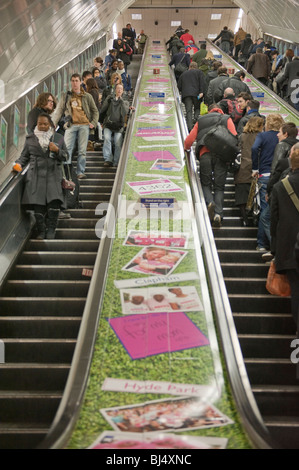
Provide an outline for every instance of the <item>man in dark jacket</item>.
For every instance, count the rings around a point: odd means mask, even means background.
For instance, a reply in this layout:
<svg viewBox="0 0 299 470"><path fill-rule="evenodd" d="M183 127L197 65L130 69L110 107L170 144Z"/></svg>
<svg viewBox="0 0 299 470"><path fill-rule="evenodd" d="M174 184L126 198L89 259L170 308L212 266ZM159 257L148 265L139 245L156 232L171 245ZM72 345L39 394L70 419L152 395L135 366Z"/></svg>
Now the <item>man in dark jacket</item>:
<svg viewBox="0 0 299 470"><path fill-rule="evenodd" d="M196 140L197 146L198 156L200 160L200 178L207 207L212 226L215 228L220 228L222 223L223 215L224 193L224 189L226 181L227 169L227 165L217 155L211 154L210 150L204 144L203 140L208 131L214 127L219 121L219 115L223 115L223 111L216 105L212 105L209 109L208 115L200 116L197 122L187 138L185 139L184 148L188 151ZM230 117L226 117L226 126L233 135L237 135L234 124ZM221 155L221 148L219 152Z"/></svg>
<svg viewBox="0 0 299 470"><path fill-rule="evenodd" d="M234 34L229 31L227 26L225 26L218 36L217 36L213 42L216 43L220 38L220 47L223 52L228 53L230 52L230 49L231 41L235 40L234 39Z"/></svg>
<svg viewBox="0 0 299 470"><path fill-rule="evenodd" d="M295 247L297 235L299 231L299 213L288 193L282 181L281 181L273 187L271 202L271 251L275 258L276 271L280 274L286 274L289 280L291 288L292 308L292 314L297 327L298 324L299 288L299 274L297 270L297 265L295 257ZM297 197L299 197L299 149L292 149L290 157L291 166L291 170L288 176L288 180Z"/></svg>
<svg viewBox="0 0 299 470"><path fill-rule="evenodd" d="M183 103L184 103L186 111L186 119L189 133L193 127L193 109L194 111L194 118L196 122L200 114L200 103L205 91L205 77L202 71L198 69L197 63L193 61L190 65L189 70L183 73L180 77L178 83L178 88L181 93Z"/></svg>
<svg viewBox="0 0 299 470"><path fill-rule="evenodd" d="M286 64L285 70L282 76L276 79L278 84L282 83L286 80L288 80L288 85L287 96L289 104L293 107L299 112L299 57L294 56L293 61Z"/></svg>
<svg viewBox="0 0 299 470"><path fill-rule="evenodd" d="M262 49L258 47L255 54L251 55L248 61L247 66L247 71L251 74L257 79L264 84L267 85L271 72L271 63L269 58L267 54L264 54Z"/></svg>
<svg viewBox="0 0 299 470"><path fill-rule="evenodd" d="M209 84L206 96L207 102L209 106L216 102L215 96L217 91L219 88L222 82L228 80L229 76L227 72L227 68L224 66L222 66L218 68L218 74L217 78L211 80Z"/></svg>
<svg viewBox="0 0 299 470"><path fill-rule="evenodd" d="M252 117L264 117L259 114L260 103L258 100L250 100L247 102L246 109L246 113L240 121L237 127L238 136L239 134L240 136L243 132L244 128L248 122Z"/></svg>
<svg viewBox="0 0 299 470"><path fill-rule="evenodd" d="M180 49L180 52L174 55L169 63L170 67L174 66L174 71L177 82L182 72L177 71L176 68L179 64L181 64L185 66L187 71L188 70L191 62L191 58L189 54L185 53L185 47L184 47Z"/></svg>
<svg viewBox="0 0 299 470"><path fill-rule="evenodd" d="M245 82L246 74L242 71L237 71L234 76L229 78L221 83L218 89L215 94L215 98L216 102L218 102L222 99L224 94L224 90L227 88L232 88L234 91L236 96L238 96L241 92L245 92L247 93L252 97L250 90L248 86Z"/></svg>

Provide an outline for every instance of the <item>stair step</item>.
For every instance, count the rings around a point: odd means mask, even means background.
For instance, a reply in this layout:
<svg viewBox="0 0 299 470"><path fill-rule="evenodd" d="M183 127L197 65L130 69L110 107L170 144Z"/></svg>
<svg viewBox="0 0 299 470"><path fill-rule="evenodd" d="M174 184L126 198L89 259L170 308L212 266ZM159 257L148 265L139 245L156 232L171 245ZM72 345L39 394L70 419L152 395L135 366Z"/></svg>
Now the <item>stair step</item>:
<svg viewBox="0 0 299 470"><path fill-rule="evenodd" d="M80 266L38 265L31 265L27 266L21 265L17 265L14 269L11 274L11 280L32 280L56 281L60 280L64 281L76 281L85 280L89 278L89 273L93 270L93 266L86 266L82 265Z"/></svg>
<svg viewBox="0 0 299 470"><path fill-rule="evenodd" d="M250 313L234 313L233 315L236 328L239 334L278 334L295 335L296 327L292 315L290 314L253 313L249 312Z"/></svg>
<svg viewBox="0 0 299 470"><path fill-rule="evenodd" d="M0 318L0 326L1 336L4 338L13 338L17 339L20 338L35 339L39 338L48 339L64 339L62 338L77 339L81 321L81 317L46 317L48 316L22 317L7 316Z"/></svg>
<svg viewBox="0 0 299 470"><path fill-rule="evenodd" d="M28 297L20 297L16 298L4 297L0 297L0 309L2 317L9 316L17 316L15 315L24 316L56 316L58 311L60 316L64 316L68 317L73 316L82 316L84 308L86 302L86 298L58 298L34 297L36 298Z"/></svg>
<svg viewBox="0 0 299 470"><path fill-rule="evenodd" d="M239 334L238 336L244 358L253 358L251 357L260 358L276 358L280 359L283 358L290 359L290 356L293 350L291 347L291 343L294 339L294 336L285 335L281 335L259 334Z"/></svg>

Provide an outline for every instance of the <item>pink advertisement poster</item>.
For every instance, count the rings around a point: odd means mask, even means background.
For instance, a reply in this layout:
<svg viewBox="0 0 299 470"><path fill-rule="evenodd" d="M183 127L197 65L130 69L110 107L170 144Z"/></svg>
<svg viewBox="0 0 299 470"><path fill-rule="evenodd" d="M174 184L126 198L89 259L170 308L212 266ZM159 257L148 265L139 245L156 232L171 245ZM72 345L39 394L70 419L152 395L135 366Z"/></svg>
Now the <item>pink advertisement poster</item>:
<svg viewBox="0 0 299 470"><path fill-rule="evenodd" d="M179 351L187 349L196 348L209 345L208 339L192 321L188 317L185 313L181 312L175 313L156 313L144 315L133 315L108 319L109 324L132 360L142 359L150 356Z"/></svg>
<svg viewBox="0 0 299 470"><path fill-rule="evenodd" d="M158 151L140 152L134 152L133 154L137 161L142 162L150 161L163 160L176 160L175 156L170 152L161 150L163 151L156 150Z"/></svg>

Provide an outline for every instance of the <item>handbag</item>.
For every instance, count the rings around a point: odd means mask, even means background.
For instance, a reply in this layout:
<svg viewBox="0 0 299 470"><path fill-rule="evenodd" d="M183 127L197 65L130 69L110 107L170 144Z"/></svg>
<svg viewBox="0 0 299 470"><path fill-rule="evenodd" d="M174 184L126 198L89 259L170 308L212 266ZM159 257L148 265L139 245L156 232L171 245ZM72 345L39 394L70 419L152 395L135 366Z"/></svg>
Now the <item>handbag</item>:
<svg viewBox="0 0 299 470"><path fill-rule="evenodd" d="M273 260L270 265L267 278L266 287L267 290L270 294L282 297L289 297L291 294L291 290L289 282L287 276L283 274L278 274L276 271L275 261Z"/></svg>
<svg viewBox="0 0 299 470"><path fill-rule="evenodd" d="M175 72L179 74L183 74L182 73L188 70L188 66L187 65L182 63L182 62L184 59L186 54L185 53L179 63L175 66Z"/></svg>
<svg viewBox="0 0 299 470"><path fill-rule="evenodd" d="M63 164L62 167L62 171L63 175L62 182L62 189L71 191L72 192L75 190L76 186L76 185L72 180L70 174L68 180L65 173L65 169ZM69 173L69 168L67 165L68 171Z"/></svg>

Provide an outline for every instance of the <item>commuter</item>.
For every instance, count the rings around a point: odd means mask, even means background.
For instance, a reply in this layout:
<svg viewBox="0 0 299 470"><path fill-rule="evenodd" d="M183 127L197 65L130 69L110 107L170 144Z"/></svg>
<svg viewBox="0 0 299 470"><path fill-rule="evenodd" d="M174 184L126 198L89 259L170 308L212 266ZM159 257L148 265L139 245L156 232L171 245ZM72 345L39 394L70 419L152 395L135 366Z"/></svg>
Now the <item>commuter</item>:
<svg viewBox="0 0 299 470"><path fill-rule="evenodd" d="M29 113L27 119L27 134L33 133L37 123L38 116L42 113L47 113L50 115L55 111L57 104L56 98L50 93L41 93L37 98L37 100L33 108Z"/></svg>
<svg viewBox="0 0 299 470"><path fill-rule="evenodd" d="M279 73L278 70L279 65L282 59L282 57L277 50L275 50L271 52L271 73L270 75L271 87L277 94L277 84L275 79Z"/></svg>
<svg viewBox="0 0 299 470"><path fill-rule="evenodd" d="M276 48L272 46L272 42L270 41L268 41L265 45L263 49L263 53L268 56L268 57L271 62L271 55L275 50L276 52Z"/></svg>
<svg viewBox="0 0 299 470"><path fill-rule="evenodd" d="M114 59L111 63L110 67L107 71L105 75L106 81L106 83L109 83L111 80L112 75L117 72L118 72L118 59Z"/></svg>
<svg viewBox="0 0 299 470"><path fill-rule="evenodd" d="M98 68L96 67L95 66L92 70L92 78L94 78L96 80L98 88L101 94L103 93L103 90L107 87L107 83L104 72Z"/></svg>
<svg viewBox="0 0 299 470"><path fill-rule="evenodd" d="M259 48L263 50L264 46L265 46L265 42L264 42L263 38L258 38L260 39L257 39L251 48L249 52L249 56L256 53L257 49Z"/></svg>
<svg viewBox="0 0 299 470"><path fill-rule="evenodd" d="M231 47L231 41L233 41L234 37L232 33L229 30L227 26L225 26L218 36L213 40L213 43L216 43L220 38L220 49L224 52L228 54L230 53Z"/></svg>
<svg viewBox="0 0 299 470"><path fill-rule="evenodd" d="M109 84L104 90L102 96L102 105L106 99L109 95L111 95L115 94L115 89L118 84L122 84L122 79L120 73L116 72L112 74Z"/></svg>
<svg viewBox="0 0 299 470"><path fill-rule="evenodd" d="M148 36L144 33L144 29L143 31L142 29L136 40L136 41L138 45L137 52L139 54L143 54L146 42L148 38Z"/></svg>
<svg viewBox="0 0 299 470"><path fill-rule="evenodd" d="M277 134L284 123L283 118L278 114L269 114L266 119L265 132L260 133L257 137L252 147L252 165L253 177L257 178L259 183L260 189L259 191L261 208L258 226L257 245L257 251L269 251L270 241L270 227L266 215L268 211L268 203L266 198L267 188L270 179L272 163L276 146L279 142Z"/></svg>
<svg viewBox="0 0 299 470"><path fill-rule="evenodd" d="M99 70L103 71L104 67L104 62L102 58L98 56L94 59L93 67L96 68L100 69Z"/></svg>
<svg viewBox="0 0 299 470"><path fill-rule="evenodd" d="M180 25L180 27L179 25L175 32L175 34L176 36L177 34L178 38L182 38L180 37L185 33L185 29Z"/></svg>
<svg viewBox="0 0 299 470"><path fill-rule="evenodd" d="M222 62L214 60L211 66L211 71L210 69L206 76L206 81L207 89L211 81L212 80L218 77L218 69L223 66Z"/></svg>
<svg viewBox="0 0 299 470"><path fill-rule="evenodd" d="M190 40L185 48L185 52L188 53L189 53L190 57L193 57L199 50L199 48Z"/></svg>
<svg viewBox="0 0 299 470"><path fill-rule="evenodd" d="M241 47L242 41L246 39L247 34L243 29L241 26L234 36L234 48L235 46L234 58L237 62L238 60L238 58Z"/></svg>
<svg viewBox="0 0 299 470"><path fill-rule="evenodd" d="M286 80L287 82L287 87L286 98L289 104L299 112L299 90L298 86L299 82L299 56L294 56L292 62L287 63L284 71L281 77L276 79L277 83L279 84Z"/></svg>
<svg viewBox="0 0 299 470"><path fill-rule="evenodd" d="M277 87L277 91L278 95L282 97L284 100L287 96L288 84L288 79L284 77L285 68L288 63L292 62L292 61L294 57L294 51L291 49L287 49L283 57L278 65L277 72L278 72L276 77L275 80Z"/></svg>
<svg viewBox="0 0 299 470"><path fill-rule="evenodd" d="M188 70L191 62L191 58L190 55L185 53L185 48L181 48L179 53L174 55L169 63L170 67L174 66L174 72L177 82L184 70L181 70L182 66L186 70Z"/></svg>
<svg viewBox="0 0 299 470"><path fill-rule="evenodd" d="M191 33L190 32L188 28L187 30L186 28L185 33L182 34L180 38L183 42L185 47L186 46L187 46L190 40L191 42L192 40L192 44L195 44L195 40Z"/></svg>
<svg viewBox="0 0 299 470"><path fill-rule="evenodd" d="M223 98L224 90L227 88L232 88L234 91L237 97L240 93L245 92L252 96L250 90L248 86L245 82L246 74L242 71L238 71L231 77L226 80L223 80L219 86L215 93L215 98L216 102L218 102Z"/></svg>
<svg viewBox="0 0 299 470"><path fill-rule="evenodd" d="M135 49L135 45L136 33L131 24L129 22L124 29L123 27L122 34L122 38L126 40L127 44L128 44L134 52Z"/></svg>
<svg viewBox="0 0 299 470"><path fill-rule="evenodd" d="M241 165L239 170L235 176L235 205L240 209L242 225L246 227L250 225L247 212L246 211L246 207L252 181L252 161L251 150L258 134L263 131L264 124L264 120L257 116L250 118L245 126L240 138Z"/></svg>
<svg viewBox="0 0 299 470"><path fill-rule="evenodd" d="M185 150L189 150L195 141L197 141L196 151L197 155L200 160L200 178L206 204L208 208L209 217L214 228L220 228L222 223L223 215L224 194L228 165L215 155L211 153L209 149L204 144L204 138L207 132L211 129L219 122L219 115L223 115L223 111L214 103L209 109L209 114L199 117L197 122L190 133L185 140L184 146ZM227 117L226 121L226 125L228 129L233 135L237 135L234 124L231 118ZM221 154L221 148L219 148L219 154ZM223 124L225 126L225 119Z"/></svg>
<svg viewBox="0 0 299 470"><path fill-rule="evenodd" d="M92 78L92 73L89 71L84 71L82 75L81 89L82 87L85 92L86 90L86 83L89 78Z"/></svg>
<svg viewBox="0 0 299 470"><path fill-rule="evenodd" d="M271 70L271 64L268 55L264 54L262 48L257 48L256 53L251 56L248 61L247 66L247 71L251 74L257 79L265 85L267 85L270 78Z"/></svg>
<svg viewBox="0 0 299 470"><path fill-rule="evenodd" d="M125 42L121 40L119 40L118 39L116 48L117 52L116 58L119 60L123 61L125 66L125 70L127 71L127 67L129 66L131 61L130 58L133 52L133 49L130 44Z"/></svg>
<svg viewBox="0 0 299 470"><path fill-rule="evenodd" d="M181 41L177 35L174 35L169 41L169 51L172 58L181 51L182 48L185 48L183 41Z"/></svg>
<svg viewBox="0 0 299 470"><path fill-rule="evenodd" d="M244 128L248 121L253 117L258 117L263 118L264 122L265 121L264 117L260 115L259 110L260 106L260 102L257 100L252 100L249 95L241 93L238 98L238 100L240 107L244 109L245 109L246 112L238 124L237 129L238 135L242 134ZM246 107L244 108L243 108L244 104L244 102ZM245 95L245 98L242 96L240 95ZM248 98L249 96L249 100L245 99Z"/></svg>
<svg viewBox="0 0 299 470"><path fill-rule="evenodd" d="M236 127L243 116L243 111L239 105L238 101L237 100L233 89L231 88L227 88L224 92L224 96L222 100L217 104L221 108L224 113L230 116Z"/></svg>
<svg viewBox="0 0 299 470"><path fill-rule="evenodd" d="M229 78L229 76L227 72L227 68L224 66L220 66L217 71L218 75L217 78L211 80L209 84L207 92L206 99L208 106L209 106L215 102L216 102L216 93L220 87L221 83ZM220 101L221 97L220 99L217 101Z"/></svg>
<svg viewBox="0 0 299 470"><path fill-rule="evenodd" d="M63 93L60 100L54 116L53 117L54 124L57 124L61 117L61 116L65 116L66 121L65 142L69 156L68 164L71 164L72 157L76 142L77 140L78 146L77 171L78 179L86 178L85 172L86 160L86 151L89 138L89 130L96 128L98 122L99 114L97 108L91 95L85 92L81 87L81 79L80 75L75 73L71 77L71 92Z"/></svg>
<svg viewBox="0 0 299 470"><path fill-rule="evenodd" d="M295 256L295 248L297 236L299 229L299 213L288 193L282 181L279 181L273 188L271 202L271 251L275 259L276 272L280 274L286 274L290 284L291 290L292 316L297 327L298 325L299 287L299 274L297 270L297 264ZM291 170L288 176L288 181L294 191L295 196L299 197L299 149L292 149L290 157Z"/></svg>
<svg viewBox="0 0 299 470"><path fill-rule="evenodd" d="M86 85L86 92L90 94L93 98L99 114L100 112L101 107L100 100L100 94L97 82L94 78L91 78L87 80ZM95 150L95 142L99 142L99 141L102 136L102 134L99 135L98 130L98 122L97 125L94 129L90 129L88 145L87 150L91 151Z"/></svg>
<svg viewBox="0 0 299 470"><path fill-rule="evenodd" d="M193 125L193 111L196 122L200 114L200 104L205 92L205 78L203 73L199 70L196 62L192 62L190 65L189 70L183 73L180 77L178 83L178 88L181 93L183 103L184 103L186 111L186 119L188 131L191 132Z"/></svg>
<svg viewBox="0 0 299 470"><path fill-rule="evenodd" d="M209 61L205 59L203 59L200 66L199 65L199 70L200 70L204 73L205 77L205 81L207 76L207 75L210 69L209 65Z"/></svg>
<svg viewBox="0 0 299 470"><path fill-rule="evenodd" d="M117 51L116 49L110 49L108 54L105 58L105 74L110 67L112 62L112 61L116 59Z"/></svg>
<svg viewBox="0 0 299 470"><path fill-rule="evenodd" d="M123 85L124 87L124 92L127 97L130 98L132 94L132 84L131 77L130 75L126 73L125 68L123 61L118 61L118 71L121 76Z"/></svg>
<svg viewBox="0 0 299 470"><path fill-rule="evenodd" d="M55 132L53 123L48 113L41 113L38 117L36 126L33 133L29 134L26 139L20 158L16 160L14 167L14 171L21 171L30 163L29 169L26 175L24 192L22 198L22 204L28 206L33 209L36 221L37 239L54 239L60 210L64 203L64 196L61 183L63 178L62 165L69 157L63 136Z"/></svg>
<svg viewBox="0 0 299 470"><path fill-rule="evenodd" d="M115 95L110 95L103 104L100 115L100 122L102 123L104 131L104 137L103 154L105 162L103 166L109 167L113 166L117 168L121 152L125 122L129 109L129 102L122 100L123 90L123 84L118 84L115 89ZM112 140L114 143L114 156L112 152Z"/></svg>
<svg viewBox="0 0 299 470"><path fill-rule="evenodd" d="M240 48L238 62L245 68L246 68L248 59L250 54L250 49L253 45L253 40L252 42L251 34L247 34L245 38L241 43Z"/></svg>
<svg viewBox="0 0 299 470"><path fill-rule="evenodd" d="M125 39L123 39L122 34L122 32L118 32L117 35L117 39L116 37L113 41L112 48L115 49L116 49L117 44L118 40L125 41Z"/></svg>
<svg viewBox="0 0 299 470"><path fill-rule="evenodd" d="M205 43L201 43L203 44L200 44L200 50L193 55L192 60L192 61L197 63L199 69L203 60L204 59L206 58L207 54L207 47Z"/></svg>

